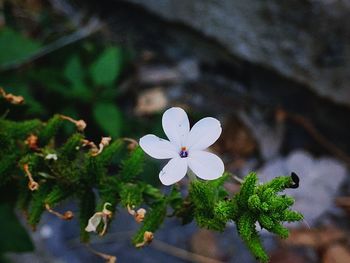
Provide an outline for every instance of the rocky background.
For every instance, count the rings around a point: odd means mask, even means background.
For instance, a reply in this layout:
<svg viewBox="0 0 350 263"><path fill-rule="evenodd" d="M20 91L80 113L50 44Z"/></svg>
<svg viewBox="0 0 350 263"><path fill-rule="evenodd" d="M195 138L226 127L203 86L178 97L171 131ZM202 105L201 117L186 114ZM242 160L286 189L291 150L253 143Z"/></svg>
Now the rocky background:
<svg viewBox="0 0 350 263"><path fill-rule="evenodd" d="M128 0L137 4L168 21L180 23L196 30L204 36L214 39L233 55L240 59L272 70L284 77L303 83L317 94L342 104L349 105L350 101L349 79L350 29L350 23L346 21L350 10L350 2L345 0L336 1L330 0L280 1L276 0L263 1L251 0L245 1L233 0L208 0L202 1L198 0L186 1L166 0L162 1L152 0Z"/></svg>

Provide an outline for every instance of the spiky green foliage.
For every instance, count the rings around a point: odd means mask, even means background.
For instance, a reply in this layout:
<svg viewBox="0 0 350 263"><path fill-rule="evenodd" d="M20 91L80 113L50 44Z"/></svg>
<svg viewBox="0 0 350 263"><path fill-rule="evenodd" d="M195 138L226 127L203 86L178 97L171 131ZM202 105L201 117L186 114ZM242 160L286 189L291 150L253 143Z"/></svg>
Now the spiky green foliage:
<svg viewBox="0 0 350 263"><path fill-rule="evenodd" d="M40 131L38 135L39 139L39 144L42 146L46 145L56 134L58 130L63 123L64 120L58 115L56 115L48 121Z"/></svg>
<svg viewBox="0 0 350 263"><path fill-rule="evenodd" d="M223 188L223 184L227 178L227 175L213 181L202 181L196 180L191 183L189 196L194 205L194 217L197 223L200 227L204 227L210 229L219 231L223 231L225 228L227 220L226 221L221 212L217 213L220 208L217 208L220 202L227 194Z"/></svg>
<svg viewBox="0 0 350 263"><path fill-rule="evenodd" d="M33 194L32 199L30 203L29 214L28 221L30 225L34 228L35 228L37 224L40 220L42 214L45 210L45 199L49 193L50 191L50 186L46 184L40 187L39 190L34 193Z"/></svg>
<svg viewBox="0 0 350 263"><path fill-rule="evenodd" d="M166 195L158 188L145 182L141 175L144 163L144 154L140 146L130 151L123 139L115 139L96 156L90 152L89 148L83 145L83 140L87 139L83 133L75 132L65 140L60 135L60 127L66 123L58 114L46 122L35 120L16 122L0 118L0 185L12 184L17 191L17 206L28 213L28 222L34 227L38 224L47 204L52 208L61 202L69 198L77 200L79 204L78 218L80 226L80 234L82 242L88 242L90 234L85 231L89 218L96 212L101 210L106 202L112 204L108 208L113 214L113 218L118 218L117 208L138 207L146 208L147 212L143 222L133 239L134 244L142 244L145 231L154 232L160 228L167 216L176 216L185 224L195 220L198 226L222 232L228 222L235 221L238 232L256 258L263 262L267 262L268 258L260 240L256 224L283 238L288 237L288 231L282 223L302 220L302 214L289 210L294 201L292 197L278 194L293 183L290 176L282 176L259 186L256 174L252 173L246 177L238 194L230 196L223 186L231 177L227 172L217 180L209 181L195 180L191 181L187 197L183 196L176 186ZM28 171L40 187L34 191L28 189ZM31 147L25 141L31 134L38 137L37 145ZM57 160L45 158L49 154L56 154ZM129 220L134 220L131 215ZM158 176L156 170L154 176Z"/></svg>
<svg viewBox="0 0 350 263"><path fill-rule="evenodd" d="M236 203L238 212L231 218L238 223L236 224L238 232L251 251L261 262L268 262L268 257L262 246L260 239L256 230L256 222L258 222L261 227L271 232L276 234L282 238L288 237L288 229L283 226L284 221L285 222L301 221L304 217L299 213L288 209L294 204L294 199L288 196L277 194L293 184L291 177L287 176L278 177L265 184L257 185L257 176L255 173L251 173L245 178L240 191L233 199L233 203Z"/></svg>
<svg viewBox="0 0 350 263"><path fill-rule="evenodd" d="M124 185L123 186L120 190L119 195L120 193L121 202L124 207L131 206L140 206L142 203L143 199L144 185L140 184L133 184L129 183Z"/></svg>
<svg viewBox="0 0 350 263"><path fill-rule="evenodd" d="M196 180L191 183L190 192L189 196L194 210L194 218L199 226L214 230L220 231L224 230L226 223L232 221L236 222L236 226L239 234L255 257L262 262L268 262L268 256L263 248L256 226L257 221L261 227L283 238L288 237L288 229L283 226L283 222L290 222L302 220L302 215L297 212L289 210L294 202L294 198L284 195L277 194L293 184L291 177L287 176L278 177L265 184L258 185L258 179L256 173L250 173L245 179L239 192L234 196L229 198L223 187L223 183L227 180L228 175L223 176L217 180L204 182Z"/></svg>
<svg viewBox="0 0 350 263"><path fill-rule="evenodd" d="M167 200L164 198L165 199L161 200L152 206L147 213L143 223L141 227L136 234L133 239L133 242L135 245L141 243L144 239L144 233L147 231L151 232L155 232L160 227L164 220L166 215L167 207Z"/></svg>
<svg viewBox="0 0 350 263"><path fill-rule="evenodd" d="M129 181L133 179L139 174L142 172L143 167L144 153L140 147L138 147L131 153L129 158L122 162L122 168L120 173L119 174L121 180Z"/></svg>

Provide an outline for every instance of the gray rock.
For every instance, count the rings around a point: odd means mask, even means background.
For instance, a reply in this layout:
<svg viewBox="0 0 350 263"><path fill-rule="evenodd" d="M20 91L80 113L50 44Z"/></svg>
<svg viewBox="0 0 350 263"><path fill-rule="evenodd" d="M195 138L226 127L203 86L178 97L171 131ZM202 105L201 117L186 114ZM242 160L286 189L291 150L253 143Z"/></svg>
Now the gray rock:
<svg viewBox="0 0 350 263"><path fill-rule="evenodd" d="M125 0L138 4L168 20L183 23L201 32L205 35L215 39L223 45L233 54L244 60L272 69L284 76L305 84L317 93L343 104L350 105L350 25L348 17L350 13L350 2L346 0L324 0L286 1L270 0L266 1L256 0L190 0Z"/></svg>
<svg viewBox="0 0 350 263"><path fill-rule="evenodd" d="M267 163L259 172L259 177L261 181L268 181L279 175L289 175L293 170L300 178L300 186L296 189L287 189L286 193L291 196L295 197L296 201L293 208L302 213L309 224L313 224L322 214L334 206L333 200L342 182L348 173L344 164L333 158L324 157L317 159L312 157L309 153L300 150L293 152L285 158L278 158Z"/></svg>
<svg viewBox="0 0 350 263"><path fill-rule="evenodd" d="M242 110L238 113L241 120L248 126L259 146L259 150L262 158L265 160L270 160L277 156L280 152L281 147L283 142L285 130L285 123L281 122L276 122L274 126L271 126L267 124L263 117L258 110L253 108L252 113L248 114Z"/></svg>

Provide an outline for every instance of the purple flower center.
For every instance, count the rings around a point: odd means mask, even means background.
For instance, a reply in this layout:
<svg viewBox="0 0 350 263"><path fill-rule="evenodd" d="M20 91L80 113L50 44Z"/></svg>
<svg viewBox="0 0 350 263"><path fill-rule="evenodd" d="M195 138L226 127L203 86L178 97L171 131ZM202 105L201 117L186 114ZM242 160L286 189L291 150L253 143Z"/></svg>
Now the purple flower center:
<svg viewBox="0 0 350 263"><path fill-rule="evenodd" d="M186 148L187 147L181 147L181 150L179 154L181 158L184 158L188 157L188 152Z"/></svg>

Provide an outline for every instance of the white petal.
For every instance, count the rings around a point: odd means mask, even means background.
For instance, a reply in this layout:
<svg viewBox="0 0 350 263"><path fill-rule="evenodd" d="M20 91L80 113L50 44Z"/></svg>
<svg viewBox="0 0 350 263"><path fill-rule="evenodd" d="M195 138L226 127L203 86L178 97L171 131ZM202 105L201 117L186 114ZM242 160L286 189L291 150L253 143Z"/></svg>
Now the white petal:
<svg viewBox="0 0 350 263"><path fill-rule="evenodd" d="M195 124L192 128L187 139L186 146L191 150L203 150L207 148L211 145L220 137L222 130L220 122L216 119L211 117L207 117L202 119Z"/></svg>
<svg viewBox="0 0 350 263"><path fill-rule="evenodd" d="M186 113L183 109L177 107L173 107L164 112L162 119L162 125L165 133L170 141L178 146L178 148L182 147L188 135L190 129L189 126L189 121L188 117Z"/></svg>
<svg viewBox="0 0 350 263"><path fill-rule="evenodd" d="M224 169L224 165L222 160L216 155L212 153L203 151L192 151L189 153L188 162L189 168L200 178L207 180L213 180L218 178L223 175Z"/></svg>
<svg viewBox="0 0 350 263"><path fill-rule="evenodd" d="M170 185L175 183L179 181L186 175L188 167L187 162L187 158L183 158L177 157L170 160L161 171L159 174L159 177L161 181L164 185Z"/></svg>
<svg viewBox="0 0 350 263"><path fill-rule="evenodd" d="M96 229L99 224L100 224L102 217L102 213L100 212L95 213L90 219L89 219L87 227L86 226L85 231L90 232L96 232Z"/></svg>
<svg viewBox="0 0 350 263"><path fill-rule="evenodd" d="M159 159L167 159L172 158L178 156L178 152L176 151L177 147L170 142L166 140L160 138L154 135L149 134L142 137L139 142L141 148L149 155L154 158Z"/></svg>

